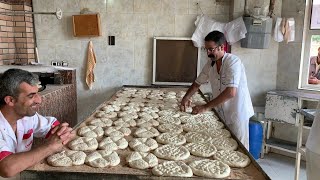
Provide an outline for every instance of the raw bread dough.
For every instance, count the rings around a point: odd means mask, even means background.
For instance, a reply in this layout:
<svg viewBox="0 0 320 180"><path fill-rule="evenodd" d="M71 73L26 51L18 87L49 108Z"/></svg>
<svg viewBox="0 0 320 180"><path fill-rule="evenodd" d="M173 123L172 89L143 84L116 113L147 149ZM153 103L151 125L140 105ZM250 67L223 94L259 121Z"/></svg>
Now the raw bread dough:
<svg viewBox="0 0 320 180"><path fill-rule="evenodd" d="M79 151L66 150L59 153L54 154L48 157L47 160L48 164L59 167L61 166L65 166L80 165L84 164L85 158L86 158L86 154L84 152L80 151Z"/></svg>
<svg viewBox="0 0 320 180"><path fill-rule="evenodd" d="M114 151L120 149L124 149L128 147L128 143L126 139L122 137L117 136L115 137L107 137L100 141L99 144L99 149L109 150L110 151Z"/></svg>
<svg viewBox="0 0 320 180"><path fill-rule="evenodd" d="M156 120L161 124L165 124L170 123L177 124L177 125L181 124L181 122L179 118L171 116L172 115L167 115L165 116L161 116Z"/></svg>
<svg viewBox="0 0 320 180"><path fill-rule="evenodd" d="M81 151L92 151L97 149L98 147L98 143L96 139L97 138L83 137L79 137L75 139L68 143L68 147L72 150Z"/></svg>
<svg viewBox="0 0 320 180"><path fill-rule="evenodd" d="M188 149L183 146L179 146L171 144L167 144L157 148L156 150L155 148L154 154L159 158L165 159L168 160L174 160L178 161L179 160L183 160L187 159L190 155L190 153Z"/></svg>
<svg viewBox="0 0 320 180"><path fill-rule="evenodd" d="M211 137L208 135L204 133L198 132L187 132L189 133L185 134L185 139L186 137L187 142L192 142L199 143L197 142L203 143L207 142L211 140Z"/></svg>
<svg viewBox="0 0 320 180"><path fill-rule="evenodd" d="M116 112L120 110L120 106L114 105L108 104L110 105L106 105L101 108L101 110L105 112L106 113L112 112L116 111Z"/></svg>
<svg viewBox="0 0 320 180"><path fill-rule="evenodd" d="M193 131L194 132L200 132L204 130L209 128L214 129L220 129L224 127L224 124L222 122L218 121L214 121L210 122L205 122L191 123L187 123L183 125L183 130L187 132Z"/></svg>
<svg viewBox="0 0 320 180"><path fill-rule="evenodd" d="M194 123L195 121L195 115L190 115L192 114L188 115L183 115L178 118L180 119L181 123L185 124L186 123Z"/></svg>
<svg viewBox="0 0 320 180"><path fill-rule="evenodd" d="M138 113L138 115L140 118L151 119L157 119L159 116L157 113L150 110L149 111L148 110Z"/></svg>
<svg viewBox="0 0 320 180"><path fill-rule="evenodd" d="M219 160L224 163L225 163L231 167L237 167L242 168L248 166L250 163L250 158L246 155L245 154L238 151L225 150L221 150L214 154L213 157L214 159Z"/></svg>
<svg viewBox="0 0 320 180"><path fill-rule="evenodd" d="M167 132L168 133L163 133L158 136L157 137L156 139L159 143L166 144L183 145L182 144L186 143L186 138L183 136L185 135L173 133Z"/></svg>
<svg viewBox="0 0 320 180"><path fill-rule="evenodd" d="M137 119L136 124L137 122L137 126L142 127L147 127L158 126L159 124L159 122L157 120L151 119L139 118L141 119Z"/></svg>
<svg viewBox="0 0 320 180"><path fill-rule="evenodd" d="M131 134L131 130L129 128L118 126L111 126L113 127L109 127L104 131L106 132L104 132L106 136L113 137L122 137L127 136Z"/></svg>
<svg viewBox="0 0 320 180"><path fill-rule="evenodd" d="M183 132L183 130L182 126L176 124L170 123L164 123L166 124L162 124L158 126L158 130L161 132L165 133L166 132L170 132L179 134Z"/></svg>
<svg viewBox="0 0 320 180"><path fill-rule="evenodd" d="M113 123L115 126L126 127L135 127L136 125L136 120L135 120L130 117L125 117L127 116L120 118L113 122Z"/></svg>
<svg viewBox="0 0 320 180"><path fill-rule="evenodd" d="M152 173L155 175L160 176L168 176L187 177L192 177L193 174L191 168L183 162L179 161L167 161L163 163L156 166L152 169Z"/></svg>
<svg viewBox="0 0 320 180"><path fill-rule="evenodd" d="M208 144L204 143L189 143L184 146L190 151L190 153L196 156L203 157L209 157L215 154L217 151L216 147L213 145Z"/></svg>
<svg viewBox="0 0 320 180"><path fill-rule="evenodd" d="M137 113L132 111L123 111L118 113L118 117L121 117L119 118L124 117L131 117L131 119L137 119L138 117Z"/></svg>
<svg viewBox="0 0 320 180"><path fill-rule="evenodd" d="M87 124L91 125L103 127L108 127L112 126L113 121L111 119L107 118L97 118L92 120Z"/></svg>
<svg viewBox="0 0 320 180"><path fill-rule="evenodd" d="M96 111L95 117L100 118L109 118L109 119L117 117L117 113L115 112L111 112L107 113L103 111L98 111L97 113Z"/></svg>
<svg viewBox="0 0 320 180"><path fill-rule="evenodd" d="M157 165L158 165L158 158L154 155L152 153L140 152L132 152L126 157L126 161L128 162L130 167L138 169L145 169L153 167Z"/></svg>
<svg viewBox="0 0 320 180"><path fill-rule="evenodd" d="M136 106L124 106L120 109L123 111L133 112L137 112L140 111L140 107Z"/></svg>
<svg viewBox="0 0 320 180"><path fill-rule="evenodd" d="M209 143L213 145L219 150L236 150L238 146L238 144L234 139L230 138L215 138L211 140L207 143Z"/></svg>
<svg viewBox="0 0 320 180"><path fill-rule="evenodd" d="M130 148L131 148L136 151L143 152L148 152L157 148L158 146L158 145L157 141L151 138L136 138L132 139L129 143Z"/></svg>
<svg viewBox="0 0 320 180"><path fill-rule="evenodd" d="M155 112L155 113L159 112L159 108L156 107L146 106L142 108L141 107L141 112Z"/></svg>
<svg viewBox="0 0 320 180"><path fill-rule="evenodd" d="M87 156L85 162L88 165L94 167L101 168L109 166L115 166L119 164L120 163L120 159L117 153L113 151L103 150L98 150L100 151L95 151Z"/></svg>
<svg viewBox="0 0 320 180"><path fill-rule="evenodd" d="M205 129L205 130L201 132L208 134L210 137L214 138L231 137L231 135L229 131L225 129L217 129L207 128L209 129Z"/></svg>
<svg viewBox="0 0 320 180"><path fill-rule="evenodd" d="M134 134L137 137L146 138L150 138L158 136L159 134L158 130L152 127L141 127L137 129L136 130Z"/></svg>
<svg viewBox="0 0 320 180"><path fill-rule="evenodd" d="M102 128L103 127L98 126L94 126L90 125L92 126L86 126L82 127L77 131L79 136L86 137L91 137L95 138L98 137L103 136L104 132Z"/></svg>
<svg viewBox="0 0 320 180"><path fill-rule="evenodd" d="M195 175L204 177L213 178L224 178L230 175L231 170L229 166L226 164L221 162L221 161L216 160L202 159L204 160L199 160L191 162L189 165Z"/></svg>
<svg viewBox="0 0 320 180"><path fill-rule="evenodd" d="M158 115L161 116L159 117L164 116L179 117L180 115L178 111L170 110L162 110L158 112Z"/></svg>

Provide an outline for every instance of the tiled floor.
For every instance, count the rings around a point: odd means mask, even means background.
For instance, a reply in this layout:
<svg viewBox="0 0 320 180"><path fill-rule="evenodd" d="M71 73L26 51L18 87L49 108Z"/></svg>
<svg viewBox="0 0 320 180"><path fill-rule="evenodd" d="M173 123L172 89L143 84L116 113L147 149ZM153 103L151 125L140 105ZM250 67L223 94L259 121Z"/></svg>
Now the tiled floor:
<svg viewBox="0 0 320 180"><path fill-rule="evenodd" d="M264 159L261 159L257 160L257 161L263 169L268 175L272 180L294 180L295 168L295 160L296 159L285 156L273 153L268 153L267 155L266 153ZM307 179L306 174L306 165L305 161L301 161L300 177L299 180L305 180Z"/></svg>

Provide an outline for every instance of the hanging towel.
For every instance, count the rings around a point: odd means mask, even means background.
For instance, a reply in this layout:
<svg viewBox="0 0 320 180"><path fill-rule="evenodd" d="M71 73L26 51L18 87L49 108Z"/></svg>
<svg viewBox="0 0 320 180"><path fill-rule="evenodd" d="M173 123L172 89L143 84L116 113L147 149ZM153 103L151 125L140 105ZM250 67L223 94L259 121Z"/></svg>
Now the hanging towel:
<svg viewBox="0 0 320 180"><path fill-rule="evenodd" d="M285 39L287 43L290 42L294 41L295 39L295 23L294 18L287 18L286 23L286 31L284 35L284 39Z"/></svg>
<svg viewBox="0 0 320 180"><path fill-rule="evenodd" d="M282 42L283 40L282 25L282 20L284 19L280 18L277 18L276 21L274 29L274 40L277 42Z"/></svg>
<svg viewBox="0 0 320 180"><path fill-rule="evenodd" d="M93 83L94 81L95 83L94 70L94 69L96 65L96 57L94 52L93 47L92 41L89 41L88 48L87 58L86 81L87 86L88 84L89 89L92 89Z"/></svg>

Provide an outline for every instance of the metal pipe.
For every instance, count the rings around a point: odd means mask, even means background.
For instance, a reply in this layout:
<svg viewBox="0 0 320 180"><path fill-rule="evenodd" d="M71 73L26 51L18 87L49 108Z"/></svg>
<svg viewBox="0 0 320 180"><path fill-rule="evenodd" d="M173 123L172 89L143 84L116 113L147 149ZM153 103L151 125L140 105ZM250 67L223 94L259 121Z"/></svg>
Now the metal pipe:
<svg viewBox="0 0 320 180"><path fill-rule="evenodd" d="M58 18L56 19L61 19L62 17L62 10L58 8L57 8L56 12L28 12L16 11L0 12L0 14L7 15L15 15L30 14L41 14L54 15Z"/></svg>

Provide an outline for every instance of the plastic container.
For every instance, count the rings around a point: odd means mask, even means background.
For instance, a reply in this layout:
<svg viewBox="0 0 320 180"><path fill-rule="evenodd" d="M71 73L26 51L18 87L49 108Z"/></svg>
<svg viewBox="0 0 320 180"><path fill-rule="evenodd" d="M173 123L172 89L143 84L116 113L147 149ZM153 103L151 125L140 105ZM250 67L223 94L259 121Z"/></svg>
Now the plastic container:
<svg viewBox="0 0 320 180"><path fill-rule="evenodd" d="M261 124L257 119L256 117L251 117L249 123L249 151L255 159L259 159L261 150L262 149L263 133L263 128Z"/></svg>

